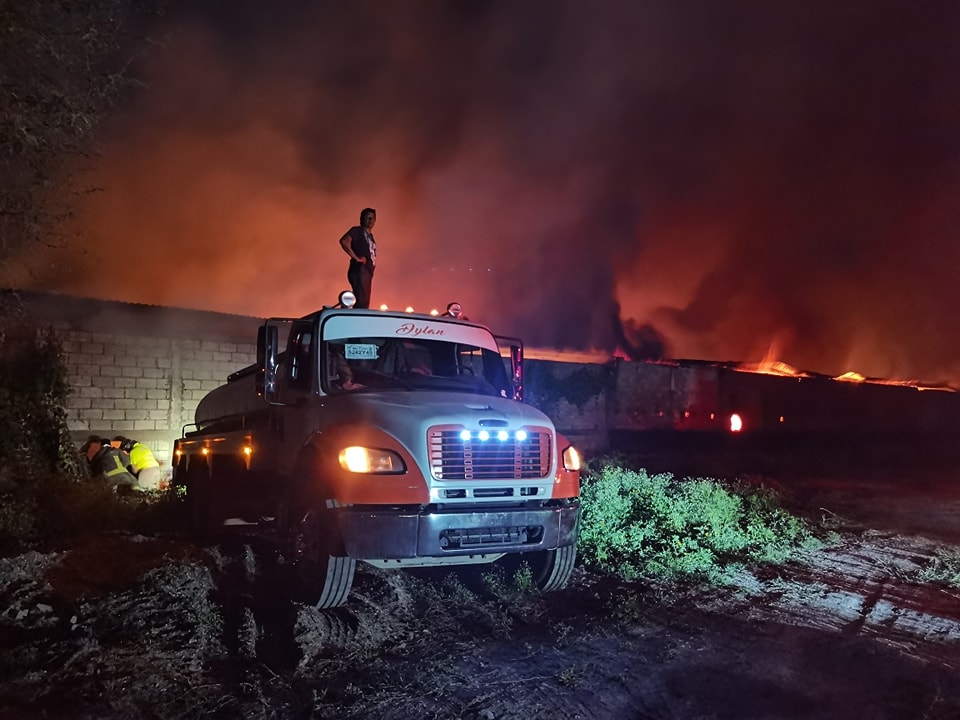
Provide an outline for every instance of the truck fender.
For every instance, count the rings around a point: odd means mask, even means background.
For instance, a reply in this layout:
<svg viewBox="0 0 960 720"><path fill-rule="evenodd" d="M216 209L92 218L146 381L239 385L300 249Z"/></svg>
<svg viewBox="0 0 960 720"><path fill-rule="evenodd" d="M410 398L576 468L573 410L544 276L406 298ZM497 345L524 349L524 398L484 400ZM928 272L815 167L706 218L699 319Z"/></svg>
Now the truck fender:
<svg viewBox="0 0 960 720"><path fill-rule="evenodd" d="M330 488L335 499L344 505L361 504L413 505L429 503L429 492L426 480L409 450L392 436L379 428L357 423L347 423L330 427L312 437L308 443L314 450L315 462L307 470L319 483ZM388 473L364 474L351 472L341 467L339 457L342 450L349 446L360 446L388 450L397 454L403 462L404 471Z"/></svg>
<svg viewBox="0 0 960 720"><path fill-rule="evenodd" d="M580 470L566 470L563 463L563 452L573 444L561 433L556 432L556 470L554 481L553 498L575 498L580 496Z"/></svg>

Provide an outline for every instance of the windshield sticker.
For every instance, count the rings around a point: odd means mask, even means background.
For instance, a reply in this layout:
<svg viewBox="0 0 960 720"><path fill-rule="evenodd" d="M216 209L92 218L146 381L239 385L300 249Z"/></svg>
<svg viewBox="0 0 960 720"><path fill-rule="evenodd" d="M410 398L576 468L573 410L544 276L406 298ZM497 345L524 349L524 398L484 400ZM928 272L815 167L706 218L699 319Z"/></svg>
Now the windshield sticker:
<svg viewBox="0 0 960 720"><path fill-rule="evenodd" d="M378 346L375 344L354 344L348 343L344 345L345 351L345 358L351 360L378 359Z"/></svg>

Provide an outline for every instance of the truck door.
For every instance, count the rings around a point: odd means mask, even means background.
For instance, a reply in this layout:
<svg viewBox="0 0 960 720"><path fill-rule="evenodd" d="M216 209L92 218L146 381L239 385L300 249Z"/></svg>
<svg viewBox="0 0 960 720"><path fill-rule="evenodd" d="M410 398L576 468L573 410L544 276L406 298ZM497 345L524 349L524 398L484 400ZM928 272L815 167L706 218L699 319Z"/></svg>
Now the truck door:
<svg viewBox="0 0 960 720"><path fill-rule="evenodd" d="M499 336L494 336L502 353L509 349L510 371L510 378L513 392L512 396L514 400L522 401L523 397L523 341L517 338Z"/></svg>
<svg viewBox="0 0 960 720"><path fill-rule="evenodd" d="M314 323L307 321L295 321L291 328L286 355L286 384L290 389L291 399L295 402L297 397L315 392L317 387L317 375L316 370L318 366Z"/></svg>

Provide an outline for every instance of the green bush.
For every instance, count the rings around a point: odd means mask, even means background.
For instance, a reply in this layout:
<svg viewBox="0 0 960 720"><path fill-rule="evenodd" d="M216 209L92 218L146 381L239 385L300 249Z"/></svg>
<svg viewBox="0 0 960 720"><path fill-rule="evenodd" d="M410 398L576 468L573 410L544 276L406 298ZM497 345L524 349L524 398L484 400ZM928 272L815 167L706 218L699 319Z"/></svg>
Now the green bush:
<svg viewBox="0 0 960 720"><path fill-rule="evenodd" d="M649 475L646 471L607 465L585 476L581 493L582 512L579 546L580 558L587 564L630 580L639 577L674 579L686 576L701 576L713 582L721 581L745 562L783 562L797 549L817 543L803 521L779 507L777 495L771 491L726 486L712 479L677 480L670 474Z"/></svg>
<svg viewBox="0 0 960 720"><path fill-rule="evenodd" d="M70 435L66 420L65 406L70 387L59 341L52 329L39 326L24 313L12 295L0 295L0 487L10 483L27 483L58 471L82 478L85 468Z"/></svg>

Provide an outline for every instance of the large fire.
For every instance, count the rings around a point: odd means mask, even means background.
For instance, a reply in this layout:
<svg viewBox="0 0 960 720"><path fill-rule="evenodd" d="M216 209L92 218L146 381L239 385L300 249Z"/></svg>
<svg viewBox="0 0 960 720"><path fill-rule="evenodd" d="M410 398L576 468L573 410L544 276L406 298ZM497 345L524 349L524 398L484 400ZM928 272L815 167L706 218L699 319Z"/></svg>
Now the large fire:
<svg viewBox="0 0 960 720"><path fill-rule="evenodd" d="M615 359L628 360L628 355L620 349L613 353L601 350L583 351L554 350L542 348L527 348L524 353L528 358L561 362L591 364L602 364ZM725 365L738 372L798 378L827 377L819 374L800 370L783 361L777 360L769 355L759 362L726 363L711 363L718 365ZM911 379L891 379L867 377L855 371L848 371L830 378L838 382L909 387L922 391L957 392L957 388L947 384L934 384ZM682 364L682 361L663 359L654 363Z"/></svg>
<svg viewBox="0 0 960 720"><path fill-rule="evenodd" d="M782 361L775 359L776 347L771 346L764 359L756 363L741 363L736 366L737 371L799 378L806 377L813 377L812 373L801 371ZM944 384L936 385L915 380L873 378L869 378L855 371L847 371L831 379L842 382L913 387L919 390L937 390L955 392L957 389Z"/></svg>

